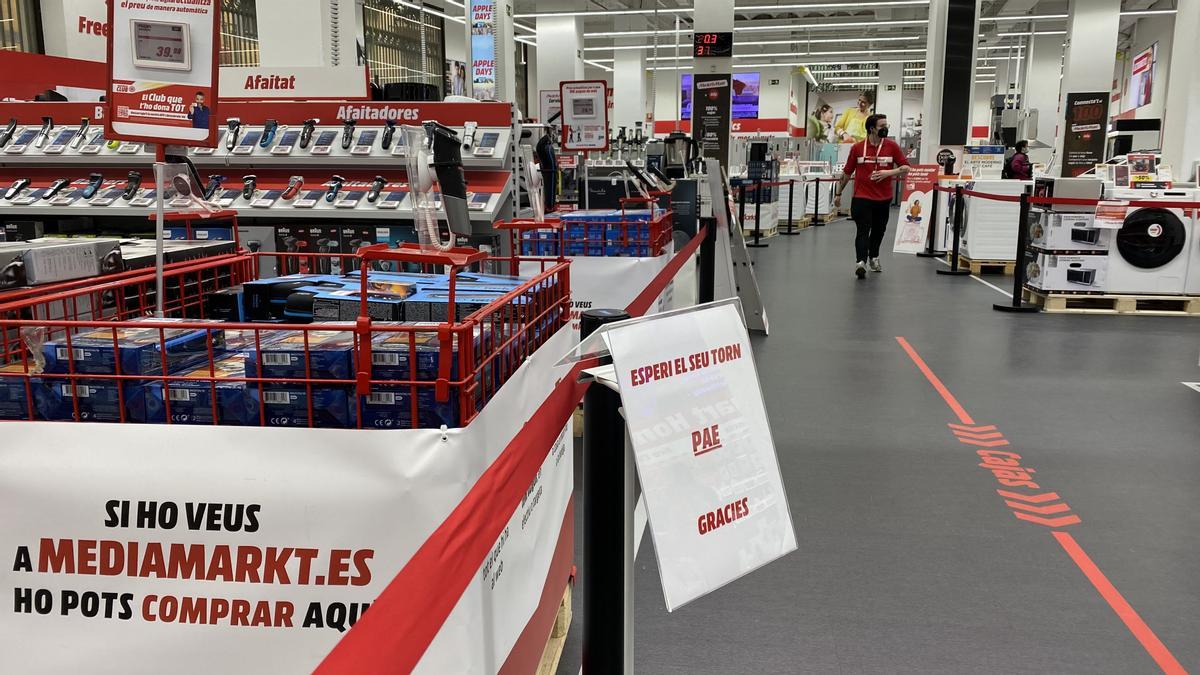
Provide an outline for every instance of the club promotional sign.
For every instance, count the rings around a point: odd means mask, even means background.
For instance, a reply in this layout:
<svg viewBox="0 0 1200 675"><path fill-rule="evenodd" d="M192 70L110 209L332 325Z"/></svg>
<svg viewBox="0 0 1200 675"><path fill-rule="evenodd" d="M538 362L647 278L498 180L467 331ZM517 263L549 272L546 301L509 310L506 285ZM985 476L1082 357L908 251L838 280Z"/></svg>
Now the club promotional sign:
<svg viewBox="0 0 1200 675"><path fill-rule="evenodd" d="M938 165L913 165L904 177L902 187L902 199L893 251L897 253L915 254L926 249L932 208L935 196L934 189L940 169Z"/></svg>
<svg viewBox="0 0 1200 675"><path fill-rule="evenodd" d="M671 611L790 552L798 547L746 329L736 301L726 301L616 325L603 333L614 364L656 550L667 608Z"/></svg>
<svg viewBox="0 0 1200 675"><path fill-rule="evenodd" d="M696 74L694 78L694 91L693 96L695 131L694 136L702 156L718 159L724 166L728 167L728 151L731 117L731 76L727 74L714 74L710 75Z"/></svg>
<svg viewBox="0 0 1200 675"><path fill-rule="evenodd" d="M1066 98L1066 129L1063 152L1062 177L1078 176L1092 169L1095 165L1104 161L1109 99L1107 92L1069 92Z"/></svg>
<svg viewBox="0 0 1200 675"><path fill-rule="evenodd" d="M601 79L590 81L565 81L560 83L560 101L562 116L563 149L570 151L603 151L608 149L608 130L607 83Z"/></svg>
<svg viewBox="0 0 1200 675"><path fill-rule="evenodd" d="M217 120L212 111L217 99L220 0L189 0L185 2L113 0L108 5L109 38L108 43L109 87L107 94L109 113L106 118L106 138L192 146L215 147L217 135Z"/></svg>
<svg viewBox="0 0 1200 675"><path fill-rule="evenodd" d="M471 3L471 76L472 80L471 89L473 97L486 100L496 98L496 67L495 30L496 22L495 13L496 9L494 0L479 0Z"/></svg>

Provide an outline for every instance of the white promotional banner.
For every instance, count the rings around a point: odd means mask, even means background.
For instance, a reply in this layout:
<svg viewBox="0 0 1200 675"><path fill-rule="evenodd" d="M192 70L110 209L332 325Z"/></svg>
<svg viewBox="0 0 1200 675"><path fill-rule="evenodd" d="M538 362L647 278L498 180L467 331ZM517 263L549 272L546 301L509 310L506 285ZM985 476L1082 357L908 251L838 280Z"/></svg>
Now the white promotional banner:
<svg viewBox="0 0 1200 675"><path fill-rule="evenodd" d="M902 189L902 200L896 230L893 249L894 253L914 254L925 250L929 234L929 223L933 210L933 204L936 198L935 188L939 169L938 165L914 165L903 178Z"/></svg>
<svg viewBox="0 0 1200 675"><path fill-rule="evenodd" d="M602 333L613 360L655 546L667 608L671 611L796 549L796 540L747 332L736 302L723 302L615 325Z"/></svg>
<svg viewBox="0 0 1200 675"><path fill-rule="evenodd" d="M559 90L539 90L539 116L538 121L544 124L551 124L550 118L561 113L562 109L561 102L561 94ZM561 120L554 121L561 124Z"/></svg>
<svg viewBox="0 0 1200 675"><path fill-rule="evenodd" d="M564 328L529 359L467 428L446 430L361 431L322 429L13 422L5 424L0 461L0 550L6 557L0 583L11 603L0 615L0 671L16 673L311 673L455 508L533 415L568 369L553 364L574 340ZM493 673L499 671L537 607L563 527L573 483L569 423L540 462L540 469L504 529L420 660L417 673Z"/></svg>
<svg viewBox="0 0 1200 675"><path fill-rule="evenodd" d="M310 67L226 67L220 69L219 95L222 100L235 99L262 100L332 100L365 99L369 97L367 70L361 66L316 66Z"/></svg>
<svg viewBox="0 0 1200 675"><path fill-rule="evenodd" d="M592 309L625 309L655 278L669 263L673 254L673 246L669 244L664 255L651 258L617 257L571 257L571 296L572 302L571 325L574 335L578 337L580 313ZM673 305L673 283L669 283L657 301L646 313L650 314L671 309ZM522 274L534 274L541 268L538 263L526 262L522 264Z"/></svg>
<svg viewBox="0 0 1200 675"><path fill-rule="evenodd" d="M608 146L608 127L607 82L603 80L573 81L560 83L560 102L562 113L563 149L575 151L605 150Z"/></svg>

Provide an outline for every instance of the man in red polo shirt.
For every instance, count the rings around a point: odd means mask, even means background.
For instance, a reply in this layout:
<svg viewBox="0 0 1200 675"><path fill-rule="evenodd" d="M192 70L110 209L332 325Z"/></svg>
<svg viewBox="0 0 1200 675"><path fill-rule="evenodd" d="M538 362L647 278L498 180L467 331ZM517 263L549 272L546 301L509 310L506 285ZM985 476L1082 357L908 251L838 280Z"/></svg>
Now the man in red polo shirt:
<svg viewBox="0 0 1200 675"><path fill-rule="evenodd" d="M834 197L834 205L840 208L842 191L850 180L855 180L855 190L851 205L851 216L858 228L855 241L856 259L855 275L860 279L865 278L868 265L873 272L880 272L879 251L890 216L890 208L894 193L894 178L909 172L908 162L900 146L888 137L887 115L875 114L868 117L865 123L868 137L852 147Z"/></svg>

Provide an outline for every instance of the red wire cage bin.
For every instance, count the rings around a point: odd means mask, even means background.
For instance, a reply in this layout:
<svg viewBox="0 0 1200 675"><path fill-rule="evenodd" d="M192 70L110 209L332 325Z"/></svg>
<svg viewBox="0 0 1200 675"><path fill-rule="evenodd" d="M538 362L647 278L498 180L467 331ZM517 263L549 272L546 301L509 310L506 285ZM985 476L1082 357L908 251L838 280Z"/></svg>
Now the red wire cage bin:
<svg viewBox="0 0 1200 675"><path fill-rule="evenodd" d="M673 223L673 211L656 206L670 193L652 193L646 197L630 197L620 199L620 209L593 209L560 212L542 222L526 219L520 219L498 223L495 227L510 230L513 251L525 256L555 257L656 257L663 254L671 238Z"/></svg>
<svg viewBox="0 0 1200 675"><path fill-rule="evenodd" d="M153 269L122 274L98 284L34 290L0 300L3 363L0 367L0 419L343 428L429 428L466 426L526 359L569 320L569 264L540 259L540 273L524 278L477 273L481 265L516 270L521 260L492 260L475 249L428 250L408 243L397 250L380 245L364 247L355 254L302 254L313 269L321 267L319 257L353 258L359 269L333 282L322 280L331 291L300 292L315 308L320 297L350 313L345 320L302 323L286 312L296 293L286 296L282 318L223 321L231 302L243 308L252 288L265 298L287 284L308 282L294 276L259 279L259 257L290 255L246 252L164 267L164 318L153 318L156 282ZM395 308L401 287L408 294L403 303L421 314L416 320L381 320L380 309ZM373 270L383 260L423 270L381 280ZM446 286L414 291L410 278Z"/></svg>

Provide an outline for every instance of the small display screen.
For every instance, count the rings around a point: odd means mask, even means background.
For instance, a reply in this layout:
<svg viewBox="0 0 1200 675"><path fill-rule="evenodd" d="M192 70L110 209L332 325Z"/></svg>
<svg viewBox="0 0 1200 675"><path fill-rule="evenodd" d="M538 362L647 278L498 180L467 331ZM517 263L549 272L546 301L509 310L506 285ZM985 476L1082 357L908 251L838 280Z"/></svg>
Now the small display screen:
<svg viewBox="0 0 1200 675"><path fill-rule="evenodd" d="M485 147L495 147L498 142L499 137L499 133L495 132L487 132L482 135L480 146Z"/></svg>
<svg viewBox="0 0 1200 675"><path fill-rule="evenodd" d="M286 131L283 135L279 143L279 146L294 146L298 139L300 132L298 131Z"/></svg>
<svg viewBox="0 0 1200 675"><path fill-rule="evenodd" d="M99 144L103 142L103 131L101 131L96 133L87 141L87 145L95 145Z"/></svg>
<svg viewBox="0 0 1200 675"><path fill-rule="evenodd" d="M373 146L378 132L374 130L363 130L360 134L355 145L362 146Z"/></svg>
<svg viewBox="0 0 1200 675"><path fill-rule="evenodd" d="M304 195L303 199L308 200L318 200L322 198L324 194L324 190L309 190Z"/></svg>
<svg viewBox="0 0 1200 675"><path fill-rule="evenodd" d="M359 202L365 194L365 192L356 190L343 193L340 197L339 201L352 202Z"/></svg>
<svg viewBox="0 0 1200 675"><path fill-rule="evenodd" d="M135 64L144 67L155 67L176 70L190 70L190 40L189 27L185 24L141 20L135 19L131 21L134 41L134 56Z"/></svg>
<svg viewBox="0 0 1200 675"><path fill-rule="evenodd" d="M336 138L337 132L333 131L322 131L319 135L314 145L319 146L331 146Z"/></svg>
<svg viewBox="0 0 1200 675"><path fill-rule="evenodd" d="M226 189L221 193L220 199L226 200L224 199L233 200L239 198L241 195L242 191L238 189Z"/></svg>
<svg viewBox="0 0 1200 675"><path fill-rule="evenodd" d="M261 199L269 200L270 201L274 201L280 198L282 194L283 190L269 190L262 195Z"/></svg>
<svg viewBox="0 0 1200 675"><path fill-rule="evenodd" d="M733 37L733 32L694 32L694 51L693 56L698 58L713 57L732 57Z"/></svg>
<svg viewBox="0 0 1200 675"><path fill-rule="evenodd" d="M39 132L38 130L27 130L22 132L13 145L27 145L32 142Z"/></svg>
<svg viewBox="0 0 1200 675"><path fill-rule="evenodd" d="M67 129L60 132L51 145L64 145L69 142L71 138L75 136L76 133L76 129Z"/></svg>
<svg viewBox="0 0 1200 675"><path fill-rule="evenodd" d="M492 194L488 193L476 193L472 195L470 202L476 204L486 204Z"/></svg>
<svg viewBox="0 0 1200 675"><path fill-rule="evenodd" d="M261 140L262 132L258 131L248 132L241 140L240 146L252 146L257 144Z"/></svg>
<svg viewBox="0 0 1200 675"><path fill-rule="evenodd" d="M390 192L384 202L399 202L403 200L407 193L403 192Z"/></svg>

